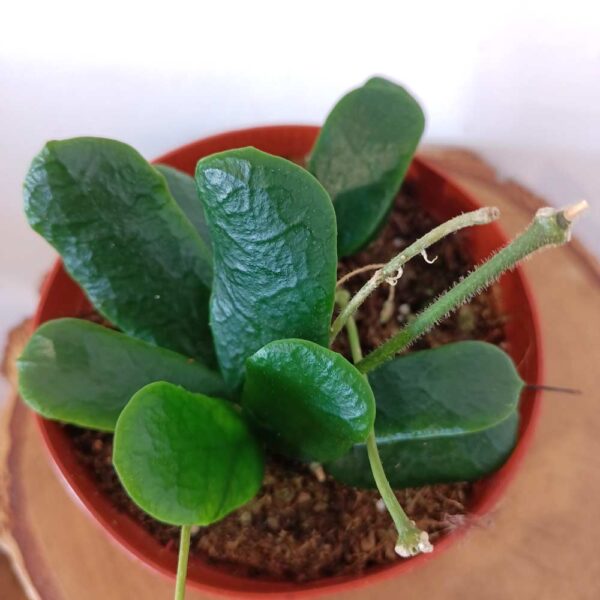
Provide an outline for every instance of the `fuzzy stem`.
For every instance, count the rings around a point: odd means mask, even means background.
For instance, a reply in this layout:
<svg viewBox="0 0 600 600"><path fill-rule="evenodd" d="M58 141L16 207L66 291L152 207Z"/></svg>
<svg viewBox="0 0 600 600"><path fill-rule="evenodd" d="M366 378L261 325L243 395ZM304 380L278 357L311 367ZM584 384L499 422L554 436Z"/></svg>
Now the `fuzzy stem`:
<svg viewBox="0 0 600 600"><path fill-rule="evenodd" d="M369 434L366 445L370 465L376 485L383 501L394 522L398 535L395 551L402 557L408 557L423 552L431 552L433 548L429 541L427 533L418 529L405 513L394 493L387 479L377 448L374 427ZM356 363L362 360L362 352L359 335L354 318L350 315L346 323L346 327L353 360ZM336 295L336 301L342 308L348 305L350 294L345 290L339 290Z"/></svg>
<svg viewBox="0 0 600 600"><path fill-rule="evenodd" d="M470 298L488 286L506 271L512 268L525 257L546 246L555 246L567 242L570 238L572 220L588 205L580 203L559 211L548 208L539 209L534 219L527 229L519 236L426 308L414 320L357 364L357 368L364 373L370 372L408 346L417 338L432 328L435 324Z"/></svg>
<svg viewBox="0 0 600 600"><path fill-rule="evenodd" d="M185 525L181 527L180 540L177 571L175 593L174 600L184 600L185 596L185 591L187 571L191 532L191 525Z"/></svg>
<svg viewBox="0 0 600 600"><path fill-rule="evenodd" d="M438 226L416 241L391 260L381 268L377 270L364 286L358 291L333 322L330 332L330 344L333 342L348 320L356 311L373 291L387 279L397 278L404 264L414 257L422 253L429 247L444 237L463 228L475 225L482 225L490 223L498 218L499 212L497 208L487 207L460 215Z"/></svg>

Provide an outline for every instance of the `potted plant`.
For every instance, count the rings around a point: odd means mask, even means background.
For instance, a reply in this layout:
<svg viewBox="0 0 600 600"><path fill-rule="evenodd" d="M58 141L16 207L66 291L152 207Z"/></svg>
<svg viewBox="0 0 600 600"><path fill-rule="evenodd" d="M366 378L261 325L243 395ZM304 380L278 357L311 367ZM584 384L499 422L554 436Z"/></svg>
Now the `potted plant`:
<svg viewBox="0 0 600 600"><path fill-rule="evenodd" d="M464 340L428 350L403 353L416 340L532 252L568 241L572 222L586 205L539 211L526 231L414 315L394 297L416 260L429 269L428 249L463 228L487 225L499 217L496 208L481 208L453 216L409 243L400 239L397 250L384 246L385 262L356 265L357 257L371 257L389 218L425 125L422 110L405 89L378 77L343 97L330 114L303 166L281 157L301 158L316 132L306 128L300 150L278 130L281 147L270 152L234 145L176 155L195 164L195 181L180 170L148 163L130 147L114 140L83 138L48 143L32 164L25 183L25 210L30 223L63 257L45 288L37 329L19 360L19 387L23 400L44 418L41 426L58 465L77 468L63 423L115 435L112 456L115 470L131 501L153 519L181 528L175 597L183 598L191 536L195 527L209 528L252 500L264 482L265 456L301 471L308 463L318 478L332 477L346 486L376 488L395 525L395 553L403 559L433 551L428 533L407 516L392 488L448 482L476 481L502 467L519 440L519 399L525 385L508 354L493 344ZM376 315L383 330L392 321L394 334L381 344L373 343L372 320L365 324L364 311L375 295L384 296ZM84 316L82 291L95 310L93 319L56 317ZM455 206L445 206L437 214L457 212ZM173 166L193 167L168 158Z"/></svg>

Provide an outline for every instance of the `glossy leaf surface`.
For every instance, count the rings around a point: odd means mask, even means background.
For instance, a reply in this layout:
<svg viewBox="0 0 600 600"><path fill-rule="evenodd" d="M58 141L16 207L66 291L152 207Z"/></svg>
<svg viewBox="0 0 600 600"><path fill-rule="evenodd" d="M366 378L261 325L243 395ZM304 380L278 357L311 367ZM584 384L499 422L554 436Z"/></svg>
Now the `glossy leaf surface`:
<svg viewBox="0 0 600 600"><path fill-rule="evenodd" d="M210 258L205 244L170 194L164 178L131 147L116 141L97 138L76 138L70 140L49 142L33 161L25 181L25 209L30 225L58 250L69 273L82 287L96 308L110 321L130 335L179 352L211 361L214 356L208 324L208 305L211 279Z"/></svg>
<svg viewBox="0 0 600 600"><path fill-rule="evenodd" d="M196 229L198 233L205 243L211 262L210 268L212 269L212 242L204 214L204 210L201 202L199 196L194 178L183 172L170 166L158 164L154 167L165 177L170 192L174 199Z"/></svg>
<svg viewBox="0 0 600 600"><path fill-rule="evenodd" d="M424 115L416 100L403 88L382 78L373 78L363 86L350 92L339 101L328 116L310 156L309 167L331 195L336 212L338 227L338 252L341 257L357 252L376 235L387 216L414 154L424 129Z"/></svg>
<svg viewBox="0 0 600 600"><path fill-rule="evenodd" d="M291 339L272 342L260 350L246 361L247 374L242 397L242 406L267 439L276 450L292 457L319 461L330 460L345 454L352 445L364 441L371 430L375 413L373 394L364 376L341 355L328 349L304 340Z"/></svg>
<svg viewBox="0 0 600 600"><path fill-rule="evenodd" d="M136 504L155 519L175 525L207 525L219 520L251 499L258 491L262 483L263 469L262 451L241 416L228 401L192 393L166 382L157 382L146 386L134 395L121 414L115 430L113 460L117 473L127 492Z"/></svg>
<svg viewBox="0 0 600 600"><path fill-rule="evenodd" d="M210 308L211 326L220 367L226 380L234 389L242 382L245 360L264 345L276 339L301 338L327 345L329 328L333 307L337 265L335 216L331 202L326 192L313 176L295 164L250 147L209 156L198 163L196 177L213 242L215 276Z"/></svg>
<svg viewBox="0 0 600 600"><path fill-rule="evenodd" d="M446 345L438 349L416 352L389 362L370 374L369 379L376 399L377 413L375 428L378 448L386 474L392 486L398 488L441 482L475 480L497 469L509 456L516 442L518 426L518 403L523 384L510 358L497 347L487 343L470 341ZM352 485L374 487L365 446L357 445L344 457L325 466L327 470L339 480Z"/></svg>
<svg viewBox="0 0 600 600"><path fill-rule="evenodd" d="M177 353L157 347L96 324L81 320L68 318L46 322L33 334L18 361L20 395L29 406L45 417L95 429L112 431L120 413L133 394L148 383L163 380L182 385L193 391L219 396L225 392L225 384L220 376L202 364Z"/></svg>

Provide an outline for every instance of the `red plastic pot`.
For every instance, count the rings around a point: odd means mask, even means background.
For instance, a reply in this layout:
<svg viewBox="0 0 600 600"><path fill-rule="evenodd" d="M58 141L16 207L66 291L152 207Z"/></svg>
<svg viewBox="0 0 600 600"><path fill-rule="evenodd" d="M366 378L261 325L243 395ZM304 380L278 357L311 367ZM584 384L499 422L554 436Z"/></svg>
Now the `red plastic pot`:
<svg viewBox="0 0 600 600"><path fill-rule="evenodd" d="M76 460L70 439L57 423L37 417L51 460L72 492L111 538L148 566L172 578L175 574L177 558L174 550L164 548L132 518L118 511L98 489L90 473ZM299 584L238 577L223 569L208 565L197 558L190 558L188 584L203 591L236 597L260 596L282 594L295 598L312 596L327 592L347 590L402 574L434 558L457 540L465 532L465 527L446 536L437 542L434 552L373 570L359 577L335 577ZM157 160L192 174L199 159L212 153L238 147L253 146L270 153L290 158L304 157L310 150L319 131L315 126L270 126L234 131L197 141L167 154ZM500 279L502 310L508 317L506 328L510 353L525 381L535 383L541 380L541 352L536 314L527 285L520 270L516 269ZM477 517L488 512L505 491L518 469L531 439L540 408L540 395L529 389L524 392L520 405L521 421L518 443L510 459L498 472L478 482L470 512ZM477 202L424 159L416 157L407 176L407 183L414 187L427 208L436 219L445 220L459 213L478 208ZM50 319L79 315L89 305L82 291L68 276L59 260L45 282L35 320L35 327ZM507 241L501 230L495 223L485 227L466 230L474 262L481 261Z"/></svg>

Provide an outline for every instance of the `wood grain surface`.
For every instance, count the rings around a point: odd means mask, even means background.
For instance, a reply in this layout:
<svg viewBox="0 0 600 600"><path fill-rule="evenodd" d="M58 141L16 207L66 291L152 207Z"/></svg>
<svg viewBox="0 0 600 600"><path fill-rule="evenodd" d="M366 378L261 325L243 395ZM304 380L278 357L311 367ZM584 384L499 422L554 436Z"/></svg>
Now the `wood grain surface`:
<svg viewBox="0 0 600 600"><path fill-rule="evenodd" d="M397 579L334 597L343 600L413 598L456 600L597 600L600 596L600 395L597 388L600 365L600 276L597 262L576 242L570 246L545 252L528 261L524 267L540 309L547 384L579 388L583 393L578 396L545 393L541 425L520 473L495 511L485 521L471 524L469 534L436 560ZM169 599L173 584L150 572L112 544L67 493L49 464L30 416L20 402L12 402L5 413L0 434L0 540L16 568L28 598L48 600L94 600ZM483 204L500 206L504 230L512 235L524 227L541 201L512 181L498 181L492 169L470 152L448 148L429 148L423 153L475 195ZM0 566L0 599L20 600L20 593ZM188 600L197 600L204 596L190 591Z"/></svg>

